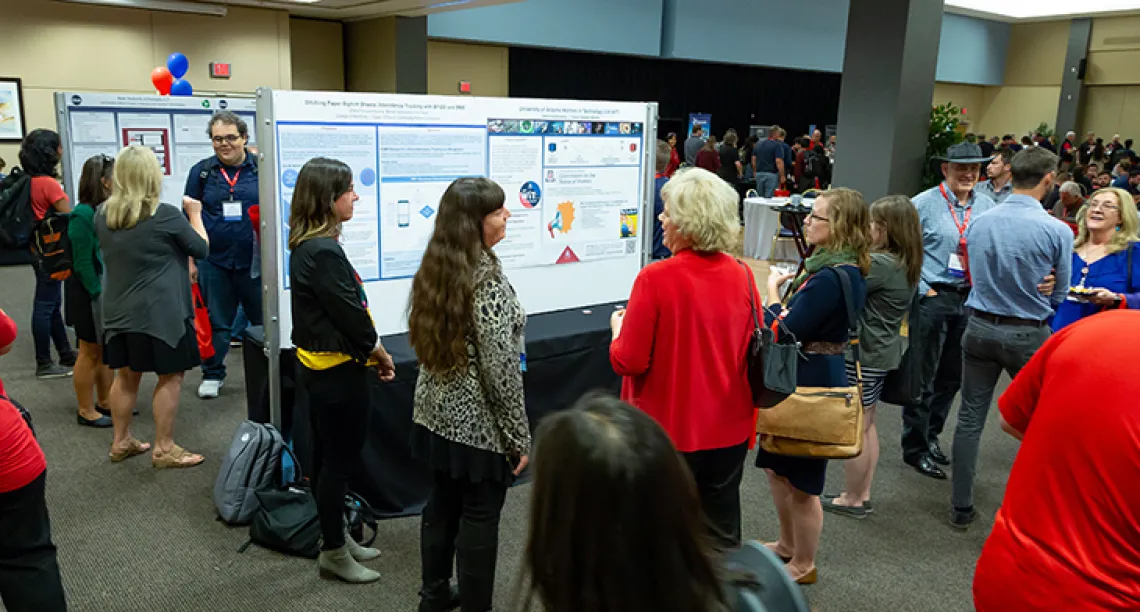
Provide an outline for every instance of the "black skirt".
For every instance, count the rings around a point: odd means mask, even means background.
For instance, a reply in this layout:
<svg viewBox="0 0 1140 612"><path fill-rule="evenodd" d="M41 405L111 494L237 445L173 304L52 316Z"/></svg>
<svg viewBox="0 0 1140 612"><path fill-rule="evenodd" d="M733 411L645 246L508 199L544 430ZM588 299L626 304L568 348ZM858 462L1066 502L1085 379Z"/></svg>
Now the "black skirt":
<svg viewBox="0 0 1140 612"><path fill-rule="evenodd" d="M441 472L456 480L464 480L474 483L486 481L503 483L508 485L514 482L513 468L505 455L448 440L419 424L414 424L410 439L412 456L436 472Z"/></svg>
<svg viewBox="0 0 1140 612"><path fill-rule="evenodd" d="M111 337L107 342L104 349L104 363L113 369L128 368L135 372L151 372L161 375L182 373L200 365L201 362L195 330L187 320L186 331L176 347L171 347L161 340L148 334L135 332L121 332Z"/></svg>
<svg viewBox="0 0 1140 612"><path fill-rule="evenodd" d="M78 277L74 274L64 282L65 298L65 317L67 325L74 328L77 339L87 343L98 344L103 343L100 334L101 326L96 323L93 305L93 300Z"/></svg>

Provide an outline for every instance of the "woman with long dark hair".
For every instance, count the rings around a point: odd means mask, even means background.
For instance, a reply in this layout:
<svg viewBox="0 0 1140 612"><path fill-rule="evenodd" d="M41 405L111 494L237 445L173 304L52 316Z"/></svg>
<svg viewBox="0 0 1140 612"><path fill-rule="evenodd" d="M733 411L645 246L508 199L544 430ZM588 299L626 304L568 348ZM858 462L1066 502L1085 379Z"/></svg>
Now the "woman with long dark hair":
<svg viewBox="0 0 1140 612"><path fill-rule="evenodd" d="M499 521L508 486L527 465L531 439L523 392L525 314L492 249L505 235L509 213L502 188L486 178L461 178L452 183L442 197L434 230L413 282L409 310L409 337L420 364L414 403L414 426L411 441L412 454L430 468L435 484L422 516L421 539L422 577L419 612L432 612L460 607L465 612L484 612L491 609L497 556ZM453 564L458 571L458 594L450 586Z"/></svg>
<svg viewBox="0 0 1140 612"><path fill-rule="evenodd" d="M720 170L721 164L720 155L717 148L718 141L714 135L710 134L697 155L695 166L709 171L715 174Z"/></svg>
<svg viewBox="0 0 1140 612"><path fill-rule="evenodd" d="M782 571L775 555L750 547L730 554L727 564L717 553L705 527L697 487L684 459L679 455L665 430L651 416L617 399L599 394L588 394L571 409L548 416L538 428L528 537L515 599L510 609L522 612L716 612L759 609L798 612L808 610L801 592ZM742 592L750 592L761 604L743 604Z"/></svg>
<svg viewBox="0 0 1140 612"><path fill-rule="evenodd" d="M290 208L288 245L292 253L289 262L293 323L292 340L297 350L300 383L309 399L311 424L314 434L315 499L323 539L318 564L320 575L353 583L374 582L381 575L358 564L379 557L377 549L362 547L347 534L344 525L344 501L351 473L358 468L367 430L370 401L368 379L371 366L377 368L381 380L389 381L395 378L394 362L381 344L368 310L368 299L360 279L338 242L343 223L352 218L356 200L352 169L341 161L317 157L305 163L298 176Z"/></svg>
<svg viewBox="0 0 1140 612"><path fill-rule="evenodd" d="M872 243L871 268L866 280L866 303L861 320L860 335L864 416L864 446L861 454L845 462L845 488L840 495L822 497L822 506L824 510L863 519L870 511L870 489L879 453L879 440L875 421L876 407L888 373L900 366L907 345L906 338L900 335L902 323L916 294L923 260L923 240L921 223L917 212L909 197L894 194L875 201L870 208L870 235ZM857 377L855 366L849 354L846 365L848 380L854 385Z"/></svg>
<svg viewBox="0 0 1140 612"><path fill-rule="evenodd" d="M71 242L73 275L65 281L67 322L74 328L79 347L79 356L74 369L73 383L78 404L77 421L79 425L104 428L111 427L109 398L113 377L111 370L103 363L102 278L104 270L102 254L94 224L95 211L111 196L113 179L114 159L105 155L97 155L87 160L83 167L78 190L79 202L72 212L67 233Z"/></svg>
<svg viewBox="0 0 1140 612"><path fill-rule="evenodd" d="M670 160L666 168L664 173L666 177L672 177L673 175L680 166L681 160L676 148L677 140L677 134L671 131L666 137L666 141L669 145L671 151L670 156Z"/></svg>
<svg viewBox="0 0 1140 612"><path fill-rule="evenodd" d="M37 365L36 376L41 379L66 377L71 374L70 368L75 365L77 356L71 345L61 312L62 302L62 281L52 279L37 268L32 320L32 332ZM30 203L34 219L40 222L51 210L65 215L71 211L71 204L58 179L57 169L62 155L62 144L58 133L45 129L37 129L29 133L20 145L19 159L23 169L30 177ZM55 346L59 359L58 365L51 359L51 344Z"/></svg>

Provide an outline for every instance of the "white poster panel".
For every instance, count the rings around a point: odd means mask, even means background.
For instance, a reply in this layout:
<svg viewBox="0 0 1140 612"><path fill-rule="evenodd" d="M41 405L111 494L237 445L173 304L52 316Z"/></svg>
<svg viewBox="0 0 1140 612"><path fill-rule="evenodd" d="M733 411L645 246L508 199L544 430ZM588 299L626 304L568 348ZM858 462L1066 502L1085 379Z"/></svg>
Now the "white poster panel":
<svg viewBox="0 0 1140 612"><path fill-rule="evenodd" d="M273 194L261 193L262 202L275 201L279 251L276 258L281 346L290 346L291 321L288 290L288 209L298 173L306 160L319 156L340 159L352 168L359 200L355 216L341 236L346 252L364 282L377 328L383 334L406 332L406 308L411 282L436 223L441 196L455 178L485 176L502 186L510 216L506 238L494 248L527 311L532 314L625 300L643 261L644 228L653 197L645 190L652 162L646 150L653 109L650 104L578 101L278 91L270 92L272 115L261 138L273 137L275 175Z"/></svg>
<svg viewBox="0 0 1140 612"><path fill-rule="evenodd" d="M250 144L254 146L256 100L248 98L196 97L67 92L56 94L56 105L65 151L63 163L64 185L73 202L77 201L78 185L84 163L94 155L106 155L113 158L124 146L135 145L150 147L156 154L164 176L161 198L163 202L180 206L189 171L197 162L214 154L207 130L210 118L217 110L231 110L243 118L250 127Z"/></svg>

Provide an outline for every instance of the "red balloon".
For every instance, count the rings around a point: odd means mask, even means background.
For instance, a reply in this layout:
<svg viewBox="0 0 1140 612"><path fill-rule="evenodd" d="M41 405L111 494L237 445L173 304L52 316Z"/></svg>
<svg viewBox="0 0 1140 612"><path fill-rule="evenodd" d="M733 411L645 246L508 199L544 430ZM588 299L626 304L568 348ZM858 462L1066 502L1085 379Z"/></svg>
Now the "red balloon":
<svg viewBox="0 0 1140 612"><path fill-rule="evenodd" d="M152 71L151 76L152 83L158 92L162 95L169 95L174 78L168 68L164 67L157 67Z"/></svg>

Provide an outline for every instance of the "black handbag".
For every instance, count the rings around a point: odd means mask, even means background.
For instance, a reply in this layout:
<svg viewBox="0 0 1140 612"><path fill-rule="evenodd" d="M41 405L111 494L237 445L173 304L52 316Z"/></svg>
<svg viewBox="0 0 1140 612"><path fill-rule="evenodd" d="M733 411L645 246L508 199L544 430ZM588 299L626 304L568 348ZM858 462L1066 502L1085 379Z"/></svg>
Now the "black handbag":
<svg viewBox="0 0 1140 612"><path fill-rule="evenodd" d="M916 341L916 336L912 332L916 329L920 315L919 306L921 296L917 292L912 301L908 314L908 346L897 369L890 371L885 379L883 389L880 396L882 402L903 406L919 404L922 399L922 348Z"/></svg>
<svg viewBox="0 0 1140 612"><path fill-rule="evenodd" d="M779 330L778 334L771 329L766 317L762 326L757 305L758 298L752 271L744 262L737 260L746 271L750 309L754 325L749 344L747 358L747 367L753 405L760 408L769 408L779 403L795 392L798 368L799 346L795 337L778 317L771 317Z"/></svg>

